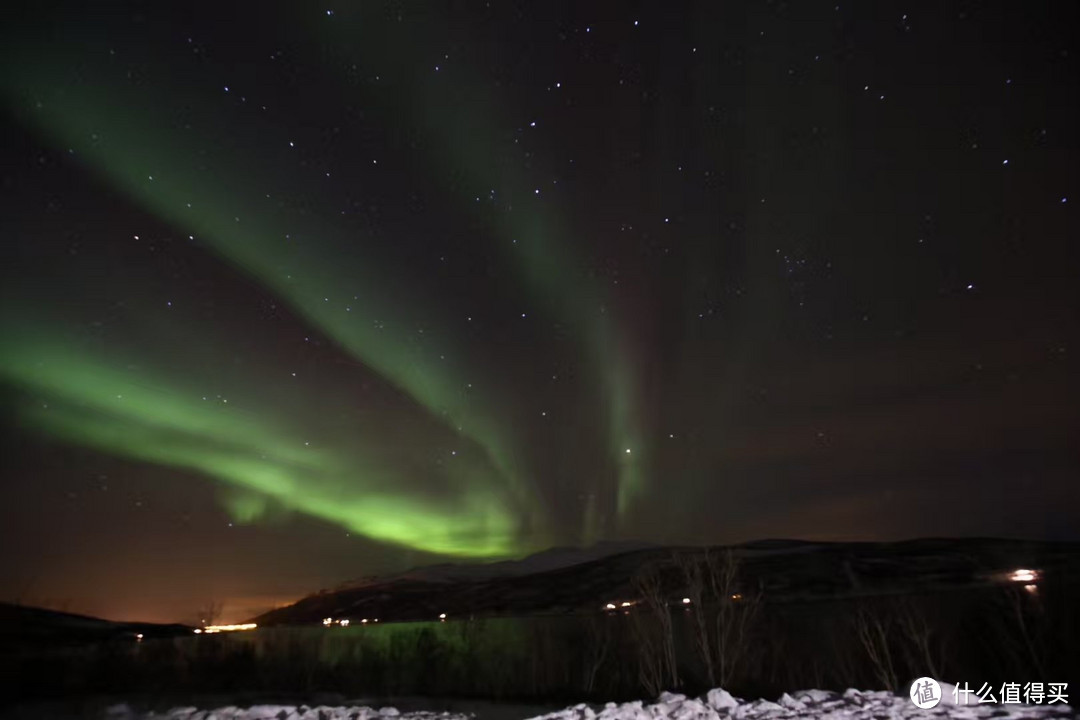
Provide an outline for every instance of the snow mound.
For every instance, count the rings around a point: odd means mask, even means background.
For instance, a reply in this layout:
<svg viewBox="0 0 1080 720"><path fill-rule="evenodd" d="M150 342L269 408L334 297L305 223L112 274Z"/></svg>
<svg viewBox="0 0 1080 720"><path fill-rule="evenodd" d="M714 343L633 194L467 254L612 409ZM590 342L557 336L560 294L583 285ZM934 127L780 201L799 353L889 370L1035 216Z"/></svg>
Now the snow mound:
<svg viewBox="0 0 1080 720"><path fill-rule="evenodd" d="M923 710L915 706L908 697L895 695L886 691L862 691L851 689L842 694L821 690L807 690L783 695L776 701L763 700L749 701L736 698L722 688L709 691L702 699L689 699L682 695L664 692L654 704L644 704L640 701L620 704L609 703L597 712L583 704L528 720L790 720L798 718L812 718L820 720L917 720L929 718L955 718L968 720L1025 718L1032 719L1073 718L1077 716L1069 705L1058 703L1051 705L984 704L953 705L951 693L936 708Z"/></svg>
<svg viewBox="0 0 1080 720"><path fill-rule="evenodd" d="M862 691L850 689L841 694L820 690L808 690L782 695L777 701L740 699L717 687L699 699L665 691L652 705L637 701L619 704L609 703L603 706L580 704L528 720L792 720L798 718L825 720L924 720L928 718L955 718L965 720L981 720L985 718L1047 720L1078 717L1070 705L1058 703L1047 705L983 704L955 705L950 692L943 692L945 699L935 708L924 710L915 706L908 697L895 695L886 691ZM374 709L366 706L326 707L260 705L246 708L232 706L202 711L193 707L177 707L163 714L137 715L124 704L107 709L107 720L206 720L476 720L473 715L423 711L403 713L392 707Z"/></svg>

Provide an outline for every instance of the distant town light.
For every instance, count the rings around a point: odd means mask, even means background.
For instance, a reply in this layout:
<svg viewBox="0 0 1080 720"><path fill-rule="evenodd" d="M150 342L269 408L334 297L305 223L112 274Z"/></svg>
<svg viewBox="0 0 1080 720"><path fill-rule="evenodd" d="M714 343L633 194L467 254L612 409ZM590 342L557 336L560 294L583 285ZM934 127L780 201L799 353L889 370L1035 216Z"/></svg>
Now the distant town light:
<svg viewBox="0 0 1080 720"><path fill-rule="evenodd" d="M445 620L447 616L446 613L442 613L439 615L439 619L441 620Z"/></svg>
<svg viewBox="0 0 1080 720"><path fill-rule="evenodd" d="M691 603L691 599L689 597L686 597L682 598L682 602L685 606Z"/></svg>
<svg viewBox="0 0 1080 720"><path fill-rule="evenodd" d="M1037 573L1035 570L1027 569L1018 569L1011 572L1010 579L1015 582L1029 583L1034 582L1037 578Z"/></svg>
<svg viewBox="0 0 1080 720"><path fill-rule="evenodd" d="M608 603L605 605L605 609L610 610L615 610L617 606L613 603Z"/></svg>
<svg viewBox="0 0 1080 720"><path fill-rule="evenodd" d="M1038 586L1035 584L1027 584L1023 586L1025 591L1032 594L1036 594L1038 590Z"/></svg>
<svg viewBox="0 0 1080 720"><path fill-rule="evenodd" d="M193 630L195 634L200 634L203 632L202 629L197 628Z"/></svg>
<svg viewBox="0 0 1080 720"><path fill-rule="evenodd" d="M621 603L621 607L625 608L630 607L631 607L632 603L627 601L625 601Z"/></svg>
<svg viewBox="0 0 1080 720"><path fill-rule="evenodd" d="M137 633L135 636L138 642L140 642L143 640L144 636L142 633Z"/></svg>
<svg viewBox="0 0 1080 720"><path fill-rule="evenodd" d="M329 626L333 623L333 619L329 617L322 619L322 624L325 626Z"/></svg>
<svg viewBox="0 0 1080 720"><path fill-rule="evenodd" d="M339 623L342 627L346 627L350 624L350 620L346 619L344 619L339 621Z"/></svg>
<svg viewBox="0 0 1080 720"><path fill-rule="evenodd" d="M245 623L243 624L217 625L211 625L203 627L203 632L209 634L223 632L229 632L251 630L257 627L257 623Z"/></svg>

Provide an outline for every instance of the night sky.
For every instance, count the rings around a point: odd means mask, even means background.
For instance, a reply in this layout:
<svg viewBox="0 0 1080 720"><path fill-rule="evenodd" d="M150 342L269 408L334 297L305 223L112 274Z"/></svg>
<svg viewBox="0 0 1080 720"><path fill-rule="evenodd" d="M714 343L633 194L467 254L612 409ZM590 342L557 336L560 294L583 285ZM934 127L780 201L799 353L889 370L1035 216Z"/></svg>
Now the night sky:
<svg viewBox="0 0 1080 720"><path fill-rule="evenodd" d="M124 619L190 620L207 600L224 600L231 621L341 581L437 561L490 560L599 539L711 544L774 537L842 540L977 535L1080 540L1078 421L1078 61L1071 43L1080 12L1073 2L706 1L695 3L329 1L317 3L38 2L7 17L2 38L2 146L0 597Z"/></svg>

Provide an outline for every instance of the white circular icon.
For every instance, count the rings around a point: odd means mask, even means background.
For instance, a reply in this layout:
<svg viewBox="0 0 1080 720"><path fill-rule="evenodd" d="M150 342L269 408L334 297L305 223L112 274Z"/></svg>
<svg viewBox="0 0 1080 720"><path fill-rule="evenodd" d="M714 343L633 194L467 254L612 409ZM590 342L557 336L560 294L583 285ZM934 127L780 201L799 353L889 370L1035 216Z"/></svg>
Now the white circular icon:
<svg viewBox="0 0 1080 720"><path fill-rule="evenodd" d="M941 687L935 679L928 677L920 677L913 682L910 689L910 698L914 705L921 709L930 709L936 707L941 700Z"/></svg>

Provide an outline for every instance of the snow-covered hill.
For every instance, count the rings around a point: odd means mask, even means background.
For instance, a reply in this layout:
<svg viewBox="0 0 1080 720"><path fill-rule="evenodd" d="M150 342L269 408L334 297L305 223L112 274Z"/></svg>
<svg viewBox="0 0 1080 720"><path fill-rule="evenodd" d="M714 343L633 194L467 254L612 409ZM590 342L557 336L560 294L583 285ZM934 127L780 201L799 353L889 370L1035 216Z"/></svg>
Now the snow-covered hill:
<svg viewBox="0 0 1080 720"><path fill-rule="evenodd" d="M358 586L374 582L383 583L393 581L408 580L433 583L486 580L496 578L515 577L547 572L599 560L613 555L656 547L652 544L632 541L605 541L586 547L564 547L554 548L533 554L519 560L510 560L487 563L473 563L469 564L447 563L418 567L399 573L361 581L349 586Z"/></svg>

